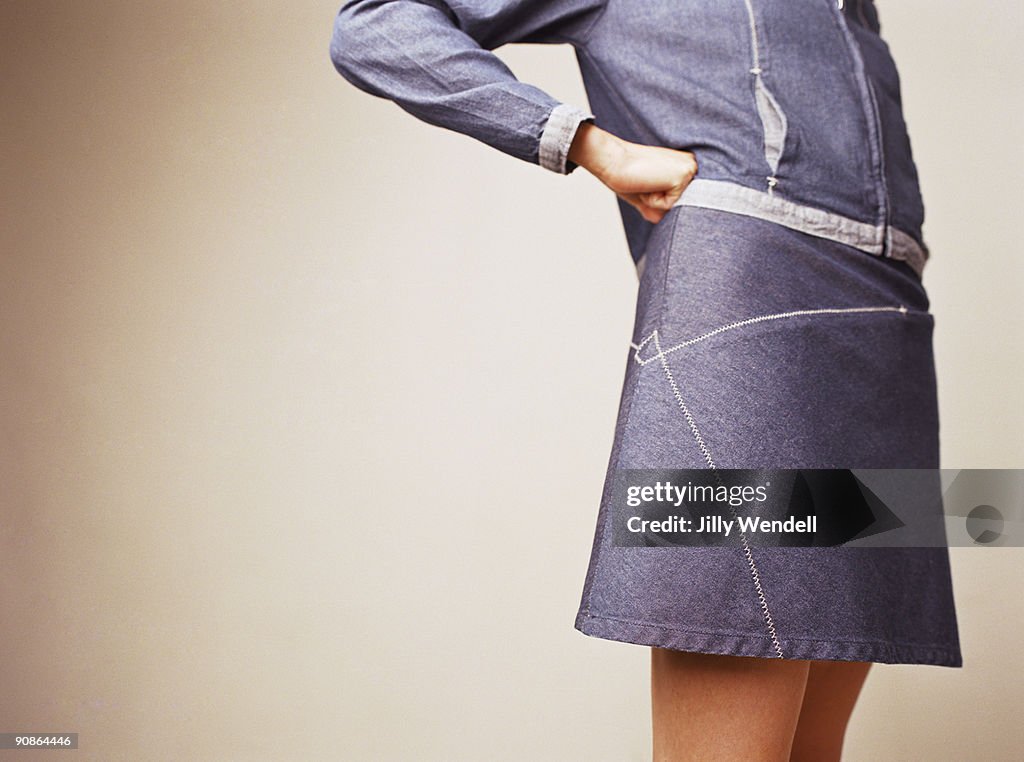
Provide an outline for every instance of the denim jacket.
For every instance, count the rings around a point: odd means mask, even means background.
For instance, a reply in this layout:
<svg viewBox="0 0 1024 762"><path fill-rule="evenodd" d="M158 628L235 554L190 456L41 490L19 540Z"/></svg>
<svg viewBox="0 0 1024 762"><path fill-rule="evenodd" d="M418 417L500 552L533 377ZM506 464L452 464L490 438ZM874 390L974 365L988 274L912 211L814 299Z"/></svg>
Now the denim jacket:
<svg viewBox="0 0 1024 762"><path fill-rule="evenodd" d="M899 78L871 0L349 0L337 14L329 47L335 70L361 90L391 100L423 121L469 135L503 152L564 175L577 168L566 156L580 122L587 120L628 141L693 151L699 172L677 203L754 216L874 254L907 261L919 277L929 253L922 239L923 205L902 109ZM574 47L589 107L563 102L538 87L518 80L492 50L513 43L568 43ZM654 226L622 199L618 200L632 260L642 269L644 247Z"/></svg>

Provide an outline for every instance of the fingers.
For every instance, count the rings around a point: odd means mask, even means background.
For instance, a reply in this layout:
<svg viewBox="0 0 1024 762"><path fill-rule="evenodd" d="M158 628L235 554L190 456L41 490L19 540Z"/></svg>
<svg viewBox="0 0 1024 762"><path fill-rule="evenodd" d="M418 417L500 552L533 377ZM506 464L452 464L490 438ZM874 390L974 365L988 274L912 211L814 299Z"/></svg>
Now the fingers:
<svg viewBox="0 0 1024 762"><path fill-rule="evenodd" d="M624 200L633 206L647 222L658 223L678 201L697 172L696 162L692 153L662 147L631 145L629 151L624 155L626 160L617 165L617 170L606 184Z"/></svg>
<svg viewBox="0 0 1024 762"><path fill-rule="evenodd" d="M653 223L659 222L663 216L667 213L667 209L658 208L645 203L636 197L624 199L628 202L639 212L646 221Z"/></svg>
<svg viewBox="0 0 1024 762"><path fill-rule="evenodd" d="M656 193L626 194L617 194L636 209L647 222L658 223L676 201L681 194L677 193L672 196L660 192Z"/></svg>
<svg viewBox="0 0 1024 762"><path fill-rule="evenodd" d="M688 173L678 183L669 188L655 191L629 194L626 200L633 204L648 221L659 222L662 216L678 202L695 173Z"/></svg>
<svg viewBox="0 0 1024 762"><path fill-rule="evenodd" d="M657 210L667 211L671 207L675 200L667 192L661 191L656 192L639 194L641 202L647 206Z"/></svg>

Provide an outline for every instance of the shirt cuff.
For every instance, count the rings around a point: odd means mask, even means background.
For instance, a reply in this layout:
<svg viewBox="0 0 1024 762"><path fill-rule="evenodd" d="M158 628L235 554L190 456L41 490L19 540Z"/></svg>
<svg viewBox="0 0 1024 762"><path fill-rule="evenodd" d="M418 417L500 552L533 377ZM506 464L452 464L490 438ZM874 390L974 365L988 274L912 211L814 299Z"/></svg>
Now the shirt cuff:
<svg viewBox="0 0 1024 762"><path fill-rule="evenodd" d="M572 104L560 103L552 109L541 135L539 146L539 164L545 168L559 174L569 174L576 168L576 164L568 160L568 153L573 139L581 122L596 120L595 115Z"/></svg>

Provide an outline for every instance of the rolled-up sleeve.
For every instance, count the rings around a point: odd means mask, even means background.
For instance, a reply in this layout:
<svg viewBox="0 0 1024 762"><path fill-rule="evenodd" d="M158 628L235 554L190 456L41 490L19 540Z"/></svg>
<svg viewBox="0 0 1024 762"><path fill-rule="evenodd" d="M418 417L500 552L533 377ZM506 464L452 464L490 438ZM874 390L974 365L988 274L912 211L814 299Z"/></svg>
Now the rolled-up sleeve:
<svg viewBox="0 0 1024 762"><path fill-rule="evenodd" d="M596 120L588 108L564 102L535 86L519 80L492 50L512 42L583 44L607 0L481 0L477 2L443 2L439 0L351 0L342 6L335 19L329 52L335 68L344 78L363 91L390 100L422 121L470 136L508 154L561 174L570 174L577 166L567 156L580 122Z"/></svg>

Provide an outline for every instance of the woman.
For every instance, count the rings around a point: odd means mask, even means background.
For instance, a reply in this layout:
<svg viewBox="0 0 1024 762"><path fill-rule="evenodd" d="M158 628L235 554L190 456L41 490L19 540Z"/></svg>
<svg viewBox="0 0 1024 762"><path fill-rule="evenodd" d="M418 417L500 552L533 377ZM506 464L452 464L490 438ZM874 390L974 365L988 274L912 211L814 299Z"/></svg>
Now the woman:
<svg viewBox="0 0 1024 762"><path fill-rule="evenodd" d="M871 0L452 0L346 2L336 19L330 52L337 71L363 91L389 99L422 120L469 135L511 155L564 175L582 166L615 193L640 280L635 323L606 483L576 626L587 635L651 646L655 759L838 760L847 722L871 663L962 665L946 548L801 547L722 547L626 548L612 541L613 476L625 469L680 468L938 468L938 421L929 301L920 277L929 253L922 239L923 208L900 101L899 81ZM518 80L491 50L509 42L573 44L592 112Z"/></svg>

